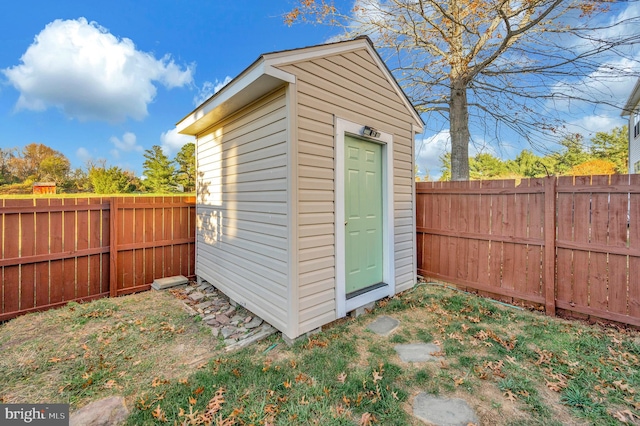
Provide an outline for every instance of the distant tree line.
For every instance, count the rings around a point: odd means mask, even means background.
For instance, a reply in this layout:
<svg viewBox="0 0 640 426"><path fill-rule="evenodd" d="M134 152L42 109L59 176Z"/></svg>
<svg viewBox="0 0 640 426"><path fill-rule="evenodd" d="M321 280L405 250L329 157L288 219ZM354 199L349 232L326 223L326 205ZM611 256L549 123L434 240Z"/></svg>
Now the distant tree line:
<svg viewBox="0 0 640 426"><path fill-rule="evenodd" d="M40 143L32 143L22 148L0 149L0 193L31 193L33 182L55 182L59 192L69 193L86 192L99 194L144 193L195 192L195 145L191 143L185 144L172 160L166 156L161 147L156 145L144 152L143 177L137 177L134 172L115 166L108 166L105 159L88 161L85 168L71 169L70 161L60 152Z"/></svg>
<svg viewBox="0 0 640 426"><path fill-rule="evenodd" d="M529 150L523 150L513 160L503 160L489 153L481 153L469 158L470 179L477 180L524 178L536 178L555 175L591 175L624 174L628 173L628 133L627 126L613 128L610 132L599 132L587 143L582 136L578 134L568 137L561 141L561 149L543 156L537 155ZM442 174L439 180L444 181L451 181L450 153L448 152L440 157ZM424 179L429 180L428 173Z"/></svg>

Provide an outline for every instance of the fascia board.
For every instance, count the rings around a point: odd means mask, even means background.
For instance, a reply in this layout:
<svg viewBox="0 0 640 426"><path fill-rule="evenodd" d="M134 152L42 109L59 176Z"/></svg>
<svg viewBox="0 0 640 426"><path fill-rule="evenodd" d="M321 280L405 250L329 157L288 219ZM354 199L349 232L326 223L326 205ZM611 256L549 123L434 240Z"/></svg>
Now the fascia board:
<svg viewBox="0 0 640 426"><path fill-rule="evenodd" d="M640 103L640 77L634 87L621 114L621 116L625 117L630 115L638 104Z"/></svg>
<svg viewBox="0 0 640 426"><path fill-rule="evenodd" d="M220 114L228 114L234 112L272 90L278 85L284 83L295 83L295 76L266 64L263 58L236 78L219 92L206 101L176 125L178 132L184 134L195 135L215 122Z"/></svg>

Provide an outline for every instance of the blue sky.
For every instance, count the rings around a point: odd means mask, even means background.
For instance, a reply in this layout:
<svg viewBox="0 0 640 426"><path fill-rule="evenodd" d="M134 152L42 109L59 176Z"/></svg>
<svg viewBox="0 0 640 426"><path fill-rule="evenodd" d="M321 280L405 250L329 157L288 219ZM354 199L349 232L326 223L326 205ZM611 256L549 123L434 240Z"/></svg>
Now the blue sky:
<svg viewBox="0 0 640 426"><path fill-rule="evenodd" d="M124 1L96 2L68 0L59 2L37 1L3 2L0 8L0 148L22 147L32 142L39 142L63 152L75 167L84 167L87 161L104 159L108 165L116 165L141 175L144 150L160 144L171 158L189 138L175 134L174 125L217 88L248 66L262 53L323 43L339 32L336 28L305 24L286 27L281 16L295 6L295 0L270 1L256 0L213 1ZM422 170L428 169L433 178L439 175L439 156L447 149L448 131L443 123L430 123L430 133L417 137L418 163ZM571 117L575 129L588 137L598 130L605 130L624 124L616 109L594 109L589 107ZM626 79L608 87L609 97L619 98L622 105L636 80ZM497 154L512 158L523 146L506 144ZM631 2L629 7L620 13L640 14L638 2ZM340 0L336 4L349 7L351 0Z"/></svg>
<svg viewBox="0 0 640 426"><path fill-rule="evenodd" d="M143 151L154 145L163 145L172 157L186 139L175 134L174 126L222 82L237 75L262 53L322 43L337 32L325 26L303 25L285 26L281 16L294 6L294 1L260 1L252 0L214 1L120 1L99 2L67 0L59 2L39 1L1 2L0 12L0 148L22 147L31 142L42 143L64 153L75 167L84 167L87 159L105 159L109 165L115 165L142 173Z"/></svg>

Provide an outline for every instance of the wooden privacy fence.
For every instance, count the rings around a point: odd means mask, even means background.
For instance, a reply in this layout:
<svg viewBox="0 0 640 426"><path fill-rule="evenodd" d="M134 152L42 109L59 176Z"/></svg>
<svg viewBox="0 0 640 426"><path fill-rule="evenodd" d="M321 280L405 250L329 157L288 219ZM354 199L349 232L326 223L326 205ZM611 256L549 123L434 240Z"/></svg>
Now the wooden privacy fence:
<svg viewBox="0 0 640 426"><path fill-rule="evenodd" d="M60 306L70 301L85 301L107 296L116 296L149 289L153 279L176 275L192 276L194 272L195 226L195 201L194 197L168 197L50 198L0 200L0 277L2 282L0 297L0 320L10 319L20 314Z"/></svg>
<svg viewBox="0 0 640 426"><path fill-rule="evenodd" d="M614 175L525 179L518 184L514 181L425 182L416 184L417 219L418 272L423 276L442 280L489 295L541 304L549 315L555 315L557 309L570 311L575 315L585 315L640 326L640 175Z"/></svg>

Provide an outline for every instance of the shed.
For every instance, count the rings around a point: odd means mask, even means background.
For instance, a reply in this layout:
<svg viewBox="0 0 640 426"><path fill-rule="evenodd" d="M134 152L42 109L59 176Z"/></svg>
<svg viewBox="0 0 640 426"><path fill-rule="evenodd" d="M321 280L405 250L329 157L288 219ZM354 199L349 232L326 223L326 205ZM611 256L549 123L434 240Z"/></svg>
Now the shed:
<svg viewBox="0 0 640 426"><path fill-rule="evenodd" d="M414 136L423 130L424 123L374 48L367 37L352 40L264 54L217 93L176 124L180 133L196 136L197 187L196 276L211 283L236 302L258 315L292 339L345 316L348 312L412 287L416 278Z"/></svg>
<svg viewBox="0 0 640 426"><path fill-rule="evenodd" d="M56 194L56 183L54 182L34 182L32 186L33 195L34 194Z"/></svg>

